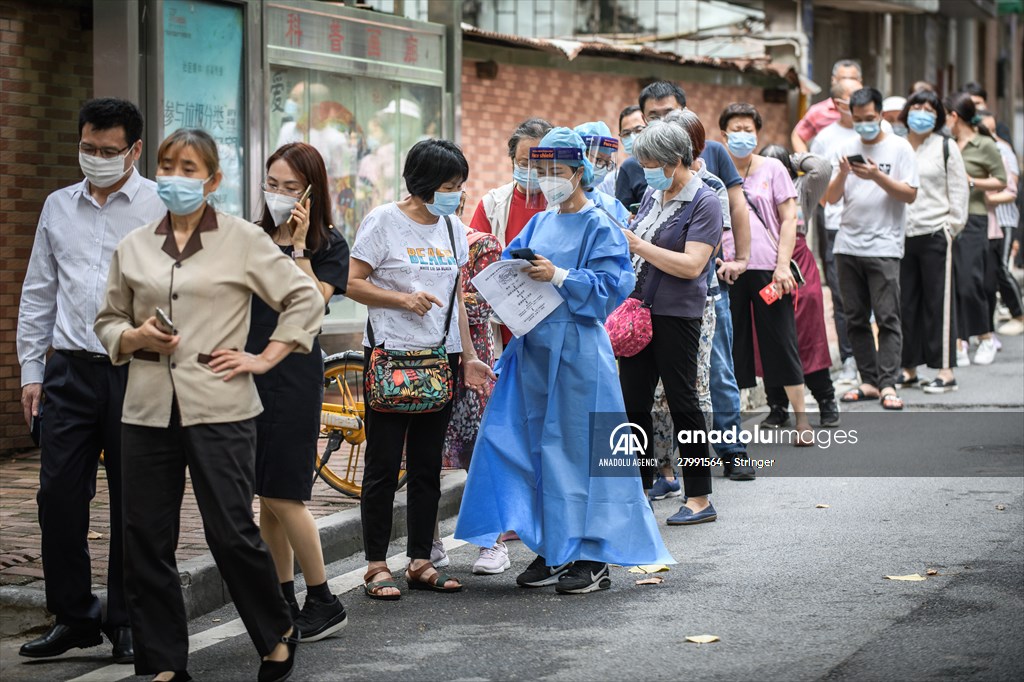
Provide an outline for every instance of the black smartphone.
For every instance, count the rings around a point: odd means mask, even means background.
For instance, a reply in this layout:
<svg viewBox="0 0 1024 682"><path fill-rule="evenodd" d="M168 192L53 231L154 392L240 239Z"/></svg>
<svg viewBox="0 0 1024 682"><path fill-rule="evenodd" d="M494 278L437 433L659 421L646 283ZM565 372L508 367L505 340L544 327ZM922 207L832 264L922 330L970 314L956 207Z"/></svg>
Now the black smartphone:
<svg viewBox="0 0 1024 682"><path fill-rule="evenodd" d="M40 445L42 417L43 413L43 400L41 398L38 410L38 415L31 418L30 435L33 442L37 447Z"/></svg>
<svg viewBox="0 0 1024 682"><path fill-rule="evenodd" d="M510 252L511 257L515 259L520 259L528 261L532 263L537 257L531 248L518 248L520 249L515 249Z"/></svg>
<svg viewBox="0 0 1024 682"><path fill-rule="evenodd" d="M858 154L854 154L856 155L851 155L847 157L848 163L855 163L865 165L868 163L863 156Z"/></svg>
<svg viewBox="0 0 1024 682"><path fill-rule="evenodd" d="M165 312L160 307L156 307L155 314L158 324L162 331L168 334L173 333L174 327L173 323Z"/></svg>
<svg viewBox="0 0 1024 682"><path fill-rule="evenodd" d="M631 204L628 208L628 210L634 215L637 213L642 203L638 202Z"/></svg>

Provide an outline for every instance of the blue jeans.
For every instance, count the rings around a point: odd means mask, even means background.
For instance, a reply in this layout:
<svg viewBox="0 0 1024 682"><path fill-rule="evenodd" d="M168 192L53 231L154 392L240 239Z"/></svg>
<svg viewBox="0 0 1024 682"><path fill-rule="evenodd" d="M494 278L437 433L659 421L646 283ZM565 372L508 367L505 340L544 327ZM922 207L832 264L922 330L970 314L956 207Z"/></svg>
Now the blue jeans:
<svg viewBox="0 0 1024 682"><path fill-rule="evenodd" d="M741 427L741 411L740 393L734 374L732 350L733 340L733 325L727 284L721 284L721 298L715 302L716 322L711 351L710 387L713 410L713 428L721 432L731 429L735 425L738 433ZM717 455L723 458L746 453L745 447L741 444L715 444L714 448Z"/></svg>

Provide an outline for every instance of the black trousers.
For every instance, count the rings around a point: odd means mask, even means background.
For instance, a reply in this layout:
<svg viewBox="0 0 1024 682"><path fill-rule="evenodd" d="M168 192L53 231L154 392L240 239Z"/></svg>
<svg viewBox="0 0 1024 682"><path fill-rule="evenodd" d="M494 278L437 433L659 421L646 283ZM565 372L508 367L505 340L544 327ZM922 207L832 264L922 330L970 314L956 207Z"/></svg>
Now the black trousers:
<svg viewBox="0 0 1024 682"><path fill-rule="evenodd" d="M862 383L882 389L894 387L900 367L902 350L902 334L900 300L900 259L892 257L867 257L838 254L836 258L846 308L848 329ZM878 342L877 351L871 325L872 310L878 330Z"/></svg>
<svg viewBox="0 0 1024 682"><path fill-rule="evenodd" d="M422 414L378 412L367 406L365 413L366 445L360 509L366 561L385 561L391 537L394 503L403 452L406 458L408 497L407 523L408 529L407 555L412 559L429 559L440 496L440 479L444 441L452 411L452 400L440 411ZM450 356L453 370L458 377L458 356ZM371 349L364 348L364 366L368 367Z"/></svg>
<svg viewBox="0 0 1024 682"><path fill-rule="evenodd" d="M735 374L739 388L750 388L756 385L754 354L753 328L756 324L759 355L766 385L789 386L803 384L803 370L798 348L794 308L790 293L770 305L766 304L759 294L760 290L773 281L773 272L764 270L748 270L739 276L730 289L730 303L734 331L733 354Z"/></svg>
<svg viewBox="0 0 1024 682"><path fill-rule="evenodd" d="M831 402L835 400L835 393L829 367L823 369L804 375L804 383L811 392L819 406L826 402ZM790 402L783 386L766 386L765 390L768 406L788 408Z"/></svg>
<svg viewBox="0 0 1024 682"><path fill-rule="evenodd" d="M87 536L90 523L90 502L95 495L99 454L103 451L108 485L110 509L110 540L105 628L128 626L129 620L124 593L122 521L121 430L120 422L127 377L127 367L113 367L108 359L89 360L57 351L47 362L43 384L44 404L42 408L40 485L37 495L47 608L60 624L99 627L101 623L101 603L92 592L92 570Z"/></svg>
<svg viewBox="0 0 1024 682"><path fill-rule="evenodd" d="M841 360L845 361L848 358L853 356L853 350L849 339L844 305L833 248L838 230L830 230L822 227L819 233L822 239L821 255L826 283L830 290L833 307L833 320L836 328ZM823 208L819 206L817 212L819 225L824 226L824 213Z"/></svg>
<svg viewBox="0 0 1024 682"><path fill-rule="evenodd" d="M956 237L954 244L954 271L956 298L956 316L958 324L958 337L963 340L993 332L993 318L989 311L988 291L994 287L995 280L991 271L992 266L989 254L990 249L987 230L987 216L970 214L964 230Z"/></svg>
<svg viewBox="0 0 1024 682"><path fill-rule="evenodd" d="M701 318L690 319L656 315L652 315L652 341L636 356L619 358L620 382L628 420L642 428L649 438L653 436L653 421L652 410L657 382L661 379L669 406L675 434L685 431L706 434L706 422L700 407L696 388L698 346L700 338ZM690 466L682 466L680 470L686 496L691 497L709 495L712 490L710 466ZM707 443L686 445L678 444L680 456L684 458L698 458L709 457ZM644 490L652 488L656 466L643 466L640 471Z"/></svg>
<svg viewBox="0 0 1024 682"><path fill-rule="evenodd" d="M902 335L902 367L915 368L923 363L934 369L956 368L956 327L954 319L952 268L952 241L945 229L930 234L906 238L904 256L900 264L900 284Z"/></svg>
<svg viewBox="0 0 1024 682"><path fill-rule="evenodd" d="M205 538L240 616L260 656L268 655L292 625L290 610L281 591L274 565L254 520L252 510L256 428L253 420L182 427L175 401L169 428L157 428L128 425L123 426L125 506L126 584L134 641L136 675L186 669L188 657L188 622L175 558L187 465L204 525Z"/></svg>
<svg viewBox="0 0 1024 682"><path fill-rule="evenodd" d="M1019 284L1009 269L1009 255L1013 237L1011 227L1002 227L1004 234L1003 238L989 240L990 250L990 261L995 287L989 287L989 306L991 314L994 318L997 303L995 293L998 292L1010 313L1011 317L1019 317L1024 314L1024 305Z"/></svg>

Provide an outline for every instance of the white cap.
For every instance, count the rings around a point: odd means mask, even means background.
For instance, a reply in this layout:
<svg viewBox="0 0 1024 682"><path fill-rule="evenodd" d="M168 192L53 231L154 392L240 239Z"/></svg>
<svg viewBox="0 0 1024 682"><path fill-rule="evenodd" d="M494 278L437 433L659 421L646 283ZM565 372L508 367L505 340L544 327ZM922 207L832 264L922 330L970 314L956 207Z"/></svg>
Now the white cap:
<svg viewBox="0 0 1024 682"><path fill-rule="evenodd" d="M421 111L419 106L415 101L404 99L399 100L393 100L383 109L378 114L394 114L399 113L403 115L419 119L421 116Z"/></svg>
<svg viewBox="0 0 1024 682"><path fill-rule="evenodd" d="M902 111L906 103L906 98L899 96L891 96L883 99L882 112L897 111Z"/></svg>

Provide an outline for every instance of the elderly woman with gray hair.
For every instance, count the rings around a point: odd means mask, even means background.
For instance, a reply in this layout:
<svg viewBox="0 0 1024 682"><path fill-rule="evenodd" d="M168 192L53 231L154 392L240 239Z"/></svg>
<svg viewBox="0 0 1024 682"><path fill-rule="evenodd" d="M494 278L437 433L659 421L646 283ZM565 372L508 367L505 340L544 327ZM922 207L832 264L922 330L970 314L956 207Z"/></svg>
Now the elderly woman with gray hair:
<svg viewBox="0 0 1024 682"><path fill-rule="evenodd" d="M636 137L632 153L643 168L649 188L654 190L646 195L627 235L638 285L632 296L651 303L652 340L640 353L619 359L620 380L628 418L649 434L652 428L651 410L658 381L662 381L676 432L707 433L697 394L697 356L712 253L721 240L723 222L722 209L717 196L689 169L694 160L692 141L680 126L656 121ZM717 514L708 497L711 492L710 466L701 461L709 456L705 437L697 437L698 444L680 445L681 469L687 500L678 512L667 520L669 525L688 525L716 520ZM655 466L640 468L645 490L652 486Z"/></svg>

